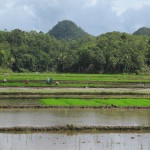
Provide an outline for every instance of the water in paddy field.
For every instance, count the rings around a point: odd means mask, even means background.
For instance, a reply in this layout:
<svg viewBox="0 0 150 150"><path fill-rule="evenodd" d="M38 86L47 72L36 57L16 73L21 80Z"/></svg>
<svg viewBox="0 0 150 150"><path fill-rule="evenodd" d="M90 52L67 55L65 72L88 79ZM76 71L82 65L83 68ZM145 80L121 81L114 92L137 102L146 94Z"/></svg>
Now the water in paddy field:
<svg viewBox="0 0 150 150"><path fill-rule="evenodd" d="M20 99L0 99L0 106L9 106L7 105L12 106L33 106L40 105L40 100L33 99L35 100L31 99L22 99L24 100Z"/></svg>
<svg viewBox="0 0 150 150"><path fill-rule="evenodd" d="M150 150L150 133L136 133L131 133L89 133L85 134L81 133L73 133L75 134L67 133L62 134L58 133L35 133L27 134L21 133L23 134L13 133L0 133L0 150ZM38 127L51 126L60 126L68 124L83 126L150 126L150 110L125 110L117 109L119 110L111 109L101 109L97 110L91 109L34 109L0 109L0 127L28 126Z"/></svg>
<svg viewBox="0 0 150 150"><path fill-rule="evenodd" d="M1 109L0 112L0 127L4 127L23 126L44 127L45 126L61 126L69 124L71 124L79 126L150 126L150 110L121 110L122 109L114 110L116 109L108 110L102 109L98 110L90 109L37 109L39 110L31 109Z"/></svg>
<svg viewBox="0 0 150 150"><path fill-rule="evenodd" d="M0 150L150 150L150 133L109 133L89 134L72 134L74 135L66 134L59 134L47 133L49 134L43 133L23 134L6 134L0 133Z"/></svg>

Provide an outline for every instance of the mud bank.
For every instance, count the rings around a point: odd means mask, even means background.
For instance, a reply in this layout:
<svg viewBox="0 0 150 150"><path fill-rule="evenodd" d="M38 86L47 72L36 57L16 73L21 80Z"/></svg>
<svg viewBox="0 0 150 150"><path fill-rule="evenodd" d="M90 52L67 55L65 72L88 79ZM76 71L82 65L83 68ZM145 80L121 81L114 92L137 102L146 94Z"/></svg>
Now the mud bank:
<svg viewBox="0 0 150 150"><path fill-rule="evenodd" d="M95 98L146 98L150 99L150 94L148 93L142 93L122 92L121 93L117 92L101 92L97 93L81 92L70 92L62 93L64 92L48 93L39 93L19 92L9 93L5 92L3 93L4 92L0 93L0 99L35 99L52 98L82 98L80 99L84 98L88 99Z"/></svg>
<svg viewBox="0 0 150 150"><path fill-rule="evenodd" d="M0 109L150 109L150 107L143 107L129 106L125 106L119 107L115 105L109 106L47 106L37 105L33 106L35 105L31 106L33 105L29 106L31 105L27 106L20 106L22 105L16 106L8 105L6 106L0 106Z"/></svg>
<svg viewBox="0 0 150 150"><path fill-rule="evenodd" d="M23 92L9 92L11 93L5 92L1 92L0 94L1 96L6 95L14 95L12 96L17 95L39 95L37 96L44 95L150 95L150 93L146 93L134 92L118 92L120 91L116 92L107 92L101 91L103 92L94 92L96 93L88 92L64 92L48 93L39 93Z"/></svg>
<svg viewBox="0 0 150 150"><path fill-rule="evenodd" d="M130 87L126 88L87 88L89 87L84 88L78 87L74 88L60 87L0 87L0 91L2 92L6 92L8 93L15 91L15 93L20 91L21 92L35 92L39 93L40 92L44 93L48 92L46 93L63 92L61 91L69 93L70 92L83 92L81 93L85 92L90 93L88 92L92 93L101 92L132 92L145 93L149 93L150 89L150 88L143 88L145 89L141 88L128 88Z"/></svg>
<svg viewBox="0 0 150 150"><path fill-rule="evenodd" d="M51 132L56 131L60 132L69 131L86 132L90 132L107 131L113 131L126 132L139 131L143 131L141 132L145 131L149 132L150 130L150 126L144 127L146 126L81 126L65 125L67 126L62 126L46 127L6 127L0 128L0 132Z"/></svg>
<svg viewBox="0 0 150 150"><path fill-rule="evenodd" d="M83 98L89 99L98 98L107 99L112 98L116 99L123 98L143 98L150 99L150 95L25 95L27 96L19 95L13 95L15 96L11 95L0 95L0 100L5 99L24 99L22 100L27 99L33 99L33 100L49 98L76 98L85 99Z"/></svg>

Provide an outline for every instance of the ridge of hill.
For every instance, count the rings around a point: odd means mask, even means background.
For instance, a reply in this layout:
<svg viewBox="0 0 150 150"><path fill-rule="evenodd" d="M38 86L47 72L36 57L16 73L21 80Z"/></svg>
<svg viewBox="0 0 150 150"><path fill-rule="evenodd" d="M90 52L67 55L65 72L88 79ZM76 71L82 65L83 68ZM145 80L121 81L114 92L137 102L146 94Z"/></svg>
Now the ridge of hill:
<svg viewBox="0 0 150 150"><path fill-rule="evenodd" d="M135 35L139 35L146 36L150 36L150 28L146 27L143 27L139 29L132 34Z"/></svg>
<svg viewBox="0 0 150 150"><path fill-rule="evenodd" d="M90 35L84 31L84 30L79 27L73 22L69 20L62 20L64 21L59 21L48 33L56 38L56 39L61 40L76 40L81 38L85 36L86 36Z"/></svg>

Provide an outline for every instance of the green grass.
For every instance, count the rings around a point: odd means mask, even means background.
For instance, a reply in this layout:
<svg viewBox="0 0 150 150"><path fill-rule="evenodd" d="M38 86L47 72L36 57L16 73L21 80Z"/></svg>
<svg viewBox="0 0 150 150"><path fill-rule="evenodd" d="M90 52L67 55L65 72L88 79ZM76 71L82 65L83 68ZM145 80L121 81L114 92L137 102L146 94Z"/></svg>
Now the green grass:
<svg viewBox="0 0 150 150"><path fill-rule="evenodd" d="M53 84L54 85L49 85L45 83L37 83L31 82L28 84L23 83L25 82L12 82L2 83L1 81L0 86L1 87L43 87L50 86L48 87L52 86L56 86Z"/></svg>
<svg viewBox="0 0 150 150"><path fill-rule="evenodd" d="M0 73L7 73L5 72L9 73L13 73L12 72L11 70L6 68L0 67Z"/></svg>
<svg viewBox="0 0 150 150"><path fill-rule="evenodd" d="M45 82L47 81L40 83L42 82L36 82L32 81L28 83L30 84L25 84L23 80L22 82L5 82L7 83L0 82L0 87L20 87L24 86L31 87L29 86L38 87L44 87L49 86L47 87L53 86L51 87L56 87L55 81L50 85ZM58 82L61 84L57 86L60 87L109 87L106 85L102 84L98 83L98 84L79 83L78 84L74 83L64 83Z"/></svg>
<svg viewBox="0 0 150 150"><path fill-rule="evenodd" d="M113 105L120 106L139 106L143 107L150 106L150 100L148 99L105 99L107 100L99 99L88 99L90 100L86 99L65 99L62 98L58 99L44 99L40 100L40 103L47 106L109 106Z"/></svg>
<svg viewBox="0 0 150 150"><path fill-rule="evenodd" d="M96 88L107 87L111 87L124 86L122 85L115 85L112 83L108 84L100 83L91 83L93 84L89 83L91 84L87 83L65 83L59 82L60 84L56 86L55 81L50 85L46 83L46 81L42 83L40 82L36 82L32 81L28 83L30 84L25 84L23 80L22 82L8 82L6 83L0 82L0 87L76 87L74 88L81 87L89 87Z"/></svg>
<svg viewBox="0 0 150 150"><path fill-rule="evenodd" d="M94 88L101 87L130 87L128 86L135 87L143 87L143 85L142 84L140 85L132 85L132 83L146 83L150 83L150 77L149 75L145 75L125 74L77 74L65 73L61 74L55 73L13 73L9 72L8 74L1 72L0 73L0 87L25 87L23 86L31 87L29 86L36 87L41 87L48 86L50 85L46 84L46 78L49 77L49 79L52 75L53 79L53 83L52 86L56 87L55 82L58 81L59 81L60 84L59 87L96 87ZM29 84L27 85L23 84L26 80L30 80ZM7 81L8 82L4 84L3 81L5 78ZM129 84L130 82L130 85L126 85Z"/></svg>
<svg viewBox="0 0 150 150"><path fill-rule="evenodd" d="M68 81L93 81L110 82L150 82L150 76L148 75L144 75L126 74L78 74L64 73L60 74L54 73L8 73L6 76L6 74L1 72L0 75L0 80L2 81L3 79L12 80L22 80L24 81L29 79L30 80L46 80L47 77L51 77L52 76L55 81L63 81L61 80Z"/></svg>

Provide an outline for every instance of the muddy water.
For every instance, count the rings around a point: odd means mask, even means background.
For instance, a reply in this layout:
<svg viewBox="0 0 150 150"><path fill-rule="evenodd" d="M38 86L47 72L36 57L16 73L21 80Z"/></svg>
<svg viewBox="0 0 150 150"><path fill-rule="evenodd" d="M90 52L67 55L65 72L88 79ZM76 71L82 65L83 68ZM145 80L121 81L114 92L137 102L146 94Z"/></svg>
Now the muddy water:
<svg viewBox="0 0 150 150"><path fill-rule="evenodd" d="M0 112L0 127L24 126L44 127L45 126L60 126L70 124L81 126L80 125L86 126L84 125L93 126L150 126L150 110L117 110L111 109L113 110L108 110L100 109L102 110L84 109L54 109L44 110L40 109L40 110L29 109L25 110L17 109L12 109L7 110L1 109Z"/></svg>
<svg viewBox="0 0 150 150"><path fill-rule="evenodd" d="M123 133L110 133L90 134L77 134L73 135L61 134L47 134L43 133L29 134L5 134L1 133L0 136L0 150L61 150L112 150L149 150L150 148L150 133L127 133L129 134Z"/></svg>
<svg viewBox="0 0 150 150"><path fill-rule="evenodd" d="M37 106L41 105L40 102L40 100L34 99L35 100L31 99L0 99L0 106L9 106L7 105L12 106L34 106L39 105Z"/></svg>

